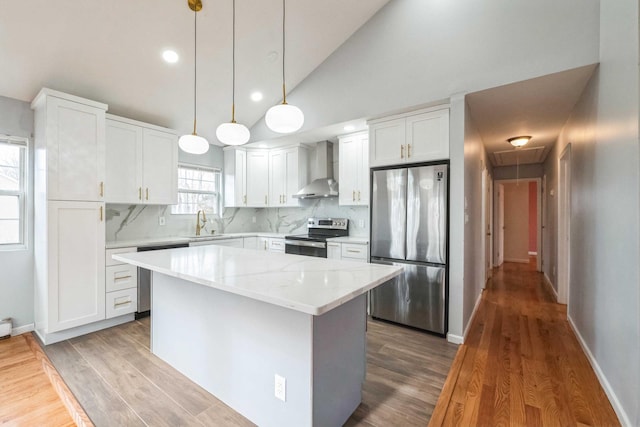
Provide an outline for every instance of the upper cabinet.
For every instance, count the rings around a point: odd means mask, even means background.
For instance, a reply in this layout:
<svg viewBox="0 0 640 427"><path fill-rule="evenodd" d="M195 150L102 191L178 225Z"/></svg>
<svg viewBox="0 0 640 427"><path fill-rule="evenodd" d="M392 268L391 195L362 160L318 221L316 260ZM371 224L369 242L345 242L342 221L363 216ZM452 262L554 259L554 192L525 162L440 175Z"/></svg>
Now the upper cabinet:
<svg viewBox="0 0 640 427"><path fill-rule="evenodd" d="M178 154L177 135L171 130L115 116L109 115L106 121L106 182L105 191L106 201L110 203L157 204L177 204L177 162Z"/></svg>
<svg viewBox="0 0 640 427"><path fill-rule="evenodd" d="M339 200L339 205L368 205L369 201L369 139L367 131L343 136L339 138L339 181L340 185Z"/></svg>
<svg viewBox="0 0 640 427"><path fill-rule="evenodd" d="M370 166L372 167L449 159L449 108L439 109L423 110L369 122L370 130Z"/></svg>
<svg viewBox="0 0 640 427"><path fill-rule="evenodd" d="M246 150L234 147L224 148L224 203L225 207L245 207L247 201L246 196L247 192L246 183Z"/></svg>
<svg viewBox="0 0 640 427"><path fill-rule="evenodd" d="M299 206L299 199L292 197L308 182L308 172L307 163L308 153L306 148L302 147L291 147L284 149L277 149L269 151L269 205L273 207L292 207Z"/></svg>
<svg viewBox="0 0 640 427"><path fill-rule="evenodd" d="M43 163L38 163L37 167L46 170L46 194L48 200L75 201L102 201L104 196L105 174L105 113L107 105L47 89L43 89L33 101L32 108L41 113L44 120L39 120L36 124L40 128L35 130L44 146L37 147L47 154L41 159Z"/></svg>
<svg viewBox="0 0 640 427"><path fill-rule="evenodd" d="M269 152L266 150L248 150L246 164L246 206L251 207L269 207L268 195L269 187L268 171L269 163Z"/></svg>

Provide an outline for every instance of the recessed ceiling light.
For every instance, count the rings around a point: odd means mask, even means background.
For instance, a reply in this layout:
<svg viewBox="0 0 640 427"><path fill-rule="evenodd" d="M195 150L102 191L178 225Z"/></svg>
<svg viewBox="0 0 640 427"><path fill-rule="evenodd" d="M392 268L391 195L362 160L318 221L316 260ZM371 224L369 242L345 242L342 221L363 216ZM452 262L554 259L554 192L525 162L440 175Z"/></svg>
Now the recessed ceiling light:
<svg viewBox="0 0 640 427"><path fill-rule="evenodd" d="M256 91L251 94L250 97L252 101L257 102L261 101L263 98L263 94L260 92Z"/></svg>
<svg viewBox="0 0 640 427"><path fill-rule="evenodd" d="M175 63L178 61L179 57L177 53L175 51L171 50L165 50L162 54L163 59L167 62L170 63Z"/></svg>
<svg viewBox="0 0 640 427"><path fill-rule="evenodd" d="M345 131L350 132L348 131L353 131L355 128L355 126L351 125L345 125L344 128Z"/></svg>

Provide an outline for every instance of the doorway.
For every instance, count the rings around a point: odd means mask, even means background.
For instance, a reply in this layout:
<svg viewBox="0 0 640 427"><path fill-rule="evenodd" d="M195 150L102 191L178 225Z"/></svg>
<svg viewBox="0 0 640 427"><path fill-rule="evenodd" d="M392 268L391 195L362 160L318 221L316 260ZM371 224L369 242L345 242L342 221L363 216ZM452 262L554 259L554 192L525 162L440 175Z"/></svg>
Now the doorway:
<svg viewBox="0 0 640 427"><path fill-rule="evenodd" d="M496 221L496 230L494 242L496 266L500 266L504 262L529 263L531 255L536 257L536 271L542 271L542 233L541 178L534 179L504 180L496 181L495 194L497 216Z"/></svg>
<svg viewBox="0 0 640 427"><path fill-rule="evenodd" d="M571 194L571 144L568 144L560 155L558 172L558 279L558 303L569 305L570 264L570 242Z"/></svg>

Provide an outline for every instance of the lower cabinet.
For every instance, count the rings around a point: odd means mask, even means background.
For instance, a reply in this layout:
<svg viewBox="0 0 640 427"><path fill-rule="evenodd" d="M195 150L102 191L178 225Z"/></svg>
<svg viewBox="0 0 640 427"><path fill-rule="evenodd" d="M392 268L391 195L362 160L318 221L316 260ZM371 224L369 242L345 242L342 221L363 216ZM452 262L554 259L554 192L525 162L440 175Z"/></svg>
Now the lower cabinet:
<svg viewBox="0 0 640 427"><path fill-rule="evenodd" d="M327 244L327 258L330 259L341 259L341 243L329 242Z"/></svg>
<svg viewBox="0 0 640 427"><path fill-rule="evenodd" d="M268 238L268 250L271 252L279 252L284 253L285 251L285 242L283 238Z"/></svg>
<svg viewBox="0 0 640 427"><path fill-rule="evenodd" d="M327 242L327 259L338 259L359 262L368 262L368 244L364 243L349 243Z"/></svg>
<svg viewBox="0 0 640 427"><path fill-rule="evenodd" d="M105 256L106 272L105 277L106 287L105 301L106 319L137 312L137 267L129 264L124 264L114 260L111 256L118 253L137 252L137 247L122 248L107 250Z"/></svg>
<svg viewBox="0 0 640 427"><path fill-rule="evenodd" d="M257 242L258 237L254 236L255 237L247 237L243 238L243 247L246 249L257 249L258 247L258 240Z"/></svg>
<svg viewBox="0 0 640 427"><path fill-rule="evenodd" d="M269 238L265 237L257 237L257 250L267 251L269 248Z"/></svg>
<svg viewBox="0 0 640 427"><path fill-rule="evenodd" d="M127 289L106 293L106 317L107 319L136 312L137 306L137 288L130 288Z"/></svg>

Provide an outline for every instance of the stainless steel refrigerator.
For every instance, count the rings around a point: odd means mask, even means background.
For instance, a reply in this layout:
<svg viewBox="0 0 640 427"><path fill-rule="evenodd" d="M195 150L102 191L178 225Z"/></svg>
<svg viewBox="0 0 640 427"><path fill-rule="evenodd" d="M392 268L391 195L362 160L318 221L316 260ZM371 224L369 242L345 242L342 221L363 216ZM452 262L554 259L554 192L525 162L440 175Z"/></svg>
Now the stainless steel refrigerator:
<svg viewBox="0 0 640 427"><path fill-rule="evenodd" d="M372 169L371 228L371 262L403 266L405 273L372 290L370 296L371 316L445 335L447 331L447 300L448 258L447 254L448 226L448 164L429 165L389 169Z"/></svg>

